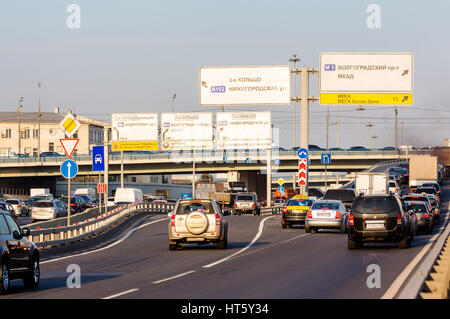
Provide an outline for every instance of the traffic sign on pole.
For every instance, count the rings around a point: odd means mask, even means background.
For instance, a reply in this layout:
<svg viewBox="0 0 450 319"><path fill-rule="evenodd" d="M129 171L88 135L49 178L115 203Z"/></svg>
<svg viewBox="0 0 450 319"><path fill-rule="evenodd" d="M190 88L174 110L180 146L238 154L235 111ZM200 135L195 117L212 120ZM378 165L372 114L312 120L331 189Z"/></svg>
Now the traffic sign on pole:
<svg viewBox="0 0 450 319"><path fill-rule="evenodd" d="M78 171L78 167L76 163L72 160L65 160L61 165L60 170L62 175L67 179L71 179L75 177Z"/></svg>
<svg viewBox="0 0 450 319"><path fill-rule="evenodd" d="M305 148L301 148L297 151L299 152L297 153L299 158L302 159L304 159L308 157L308 150Z"/></svg>
<svg viewBox="0 0 450 319"><path fill-rule="evenodd" d="M79 140L78 138L74 139L60 139L60 143L61 143L64 150L69 159L72 155L75 149L79 142Z"/></svg>
<svg viewBox="0 0 450 319"><path fill-rule="evenodd" d="M92 149L92 170L95 171L104 171L105 167L104 162L104 146L93 146Z"/></svg>
<svg viewBox="0 0 450 319"><path fill-rule="evenodd" d="M307 160L305 159L301 159L299 160L298 179L298 184L301 186L306 186L307 165Z"/></svg>
<svg viewBox="0 0 450 319"><path fill-rule="evenodd" d="M327 154L321 154L321 164L330 164L331 162L331 154L329 153L325 153Z"/></svg>

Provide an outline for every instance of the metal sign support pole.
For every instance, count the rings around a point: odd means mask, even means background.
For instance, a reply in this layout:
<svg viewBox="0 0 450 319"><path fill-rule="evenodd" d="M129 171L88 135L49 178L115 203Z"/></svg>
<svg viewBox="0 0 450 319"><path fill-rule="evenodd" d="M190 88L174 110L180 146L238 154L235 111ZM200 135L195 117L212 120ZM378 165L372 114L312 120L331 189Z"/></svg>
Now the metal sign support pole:
<svg viewBox="0 0 450 319"><path fill-rule="evenodd" d="M267 185L266 190L267 194L266 198L267 204L266 206L268 207L272 207L271 199L272 179L272 168L271 164L272 158L272 151L271 147L267 149L267 169L266 167L267 173L266 172L267 180Z"/></svg>
<svg viewBox="0 0 450 319"><path fill-rule="evenodd" d="M68 187L68 207L67 222L67 226L70 226L71 207L71 183L70 172L70 168L69 170Z"/></svg>

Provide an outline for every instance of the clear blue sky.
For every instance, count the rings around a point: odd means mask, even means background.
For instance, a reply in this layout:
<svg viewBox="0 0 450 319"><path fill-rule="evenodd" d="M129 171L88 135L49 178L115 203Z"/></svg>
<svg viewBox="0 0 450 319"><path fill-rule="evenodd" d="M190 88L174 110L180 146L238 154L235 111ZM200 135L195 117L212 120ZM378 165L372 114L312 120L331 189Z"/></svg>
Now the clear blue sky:
<svg viewBox="0 0 450 319"><path fill-rule="evenodd" d="M194 0L148 1L74 0L2 1L0 8L0 107L2 111L15 111L19 96L24 96L24 111L37 111L37 82L42 82L41 98L43 111L51 111L58 105L64 111L69 107L77 113L105 120L114 112L163 112L171 110L171 95L177 93L175 111L210 111L215 109L199 107L197 88L199 67L222 65L253 65L288 64L288 59L295 53L303 60L299 63L318 68L320 52L335 51L386 51L415 52L414 106L401 108L399 113L400 123L404 122L403 143L422 145L442 145L444 138L449 138L450 110L449 84L450 80L450 45L448 41L450 2L445 0L428 2L399 0L395 1L354 0L340 1L276 1ZM369 107L363 113L363 125L370 121L376 125L370 130L380 138L371 140L369 146L381 147L394 145L393 109L384 107ZM359 130L360 126L359 114L351 107L330 107L332 122L340 115L340 146L346 147L360 144ZM263 110L272 110L275 126L279 127L283 146L292 146L293 106L262 107ZM313 102L311 106L310 144L325 145L325 107ZM366 26L367 6L373 2L381 6L381 29L370 29ZM70 29L66 27L67 7L71 2L81 6L81 29ZM336 126L330 126L330 147L336 146ZM313 76L310 94L317 95L317 77ZM363 144L368 145L368 129L364 127ZM259 107L231 109L255 110Z"/></svg>

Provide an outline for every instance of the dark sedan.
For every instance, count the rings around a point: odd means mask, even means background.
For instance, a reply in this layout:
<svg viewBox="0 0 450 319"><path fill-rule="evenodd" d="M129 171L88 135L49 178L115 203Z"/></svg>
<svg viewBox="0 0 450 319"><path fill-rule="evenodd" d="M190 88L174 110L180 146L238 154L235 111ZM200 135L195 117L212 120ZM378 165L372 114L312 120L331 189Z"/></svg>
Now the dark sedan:
<svg viewBox="0 0 450 319"><path fill-rule="evenodd" d="M33 242L29 241L26 237L30 235L30 230L26 228L21 229L17 222L12 218L8 212L4 211L0 211L0 253L2 257L0 261L1 262L0 283L0 294L5 294L9 292L11 280L22 279L26 288L37 288L40 278L39 255L39 251Z"/></svg>

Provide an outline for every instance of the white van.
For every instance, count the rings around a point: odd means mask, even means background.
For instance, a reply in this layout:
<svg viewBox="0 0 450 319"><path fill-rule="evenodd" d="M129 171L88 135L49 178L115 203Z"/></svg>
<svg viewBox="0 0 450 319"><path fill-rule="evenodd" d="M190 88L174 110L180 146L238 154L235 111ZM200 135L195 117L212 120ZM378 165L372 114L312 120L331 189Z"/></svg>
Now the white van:
<svg viewBox="0 0 450 319"><path fill-rule="evenodd" d="M96 192L94 188L79 188L75 190L75 195L87 195L92 202L94 202L96 199Z"/></svg>
<svg viewBox="0 0 450 319"><path fill-rule="evenodd" d="M115 196L114 201L116 205L127 204L139 202L143 202L143 193L141 189L131 188L117 188L115 194Z"/></svg>

